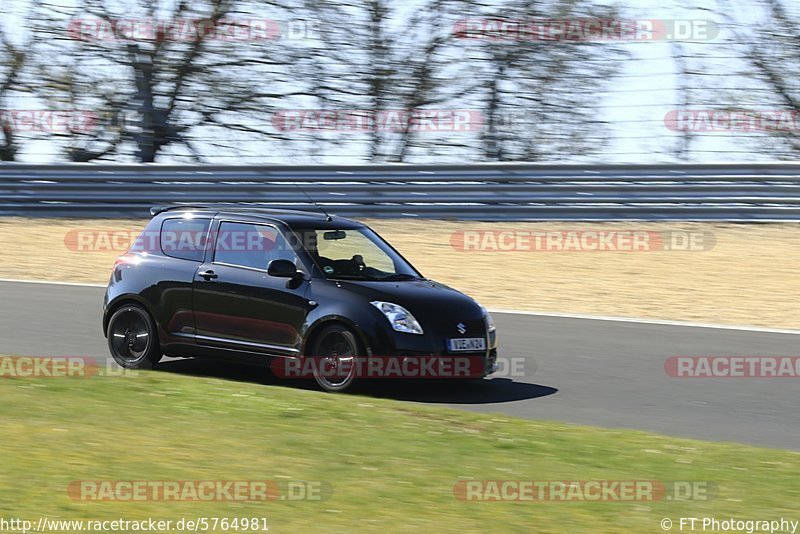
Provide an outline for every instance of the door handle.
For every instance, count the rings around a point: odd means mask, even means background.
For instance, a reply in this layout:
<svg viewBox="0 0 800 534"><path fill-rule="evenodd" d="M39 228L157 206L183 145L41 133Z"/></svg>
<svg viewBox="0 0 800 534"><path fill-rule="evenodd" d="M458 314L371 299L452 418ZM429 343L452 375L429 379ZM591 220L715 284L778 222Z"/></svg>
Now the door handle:
<svg viewBox="0 0 800 534"><path fill-rule="evenodd" d="M218 275L212 270L206 270L206 271L198 273L198 276L202 277L207 281L213 279L217 279Z"/></svg>

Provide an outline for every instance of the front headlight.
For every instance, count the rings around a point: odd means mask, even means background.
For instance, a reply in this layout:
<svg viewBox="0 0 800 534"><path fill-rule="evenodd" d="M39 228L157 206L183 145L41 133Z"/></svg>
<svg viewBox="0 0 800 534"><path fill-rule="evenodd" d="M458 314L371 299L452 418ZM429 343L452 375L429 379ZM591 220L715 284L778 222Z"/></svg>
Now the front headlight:
<svg viewBox="0 0 800 534"><path fill-rule="evenodd" d="M380 310L389 321L395 331L413 334L423 334L422 328L418 322L410 312L401 306L392 303L380 301L372 301L371 304Z"/></svg>
<svg viewBox="0 0 800 534"><path fill-rule="evenodd" d="M491 315L485 307L481 305L481 309L482 309L485 315L485 319L487 324L487 328L488 332L492 332L496 330L496 327L492 316Z"/></svg>

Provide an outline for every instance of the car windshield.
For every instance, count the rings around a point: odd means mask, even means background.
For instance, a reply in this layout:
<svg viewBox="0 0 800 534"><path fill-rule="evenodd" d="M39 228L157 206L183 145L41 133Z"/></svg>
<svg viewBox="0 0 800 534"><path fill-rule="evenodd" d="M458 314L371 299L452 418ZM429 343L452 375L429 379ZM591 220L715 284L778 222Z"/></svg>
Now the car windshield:
<svg viewBox="0 0 800 534"><path fill-rule="evenodd" d="M367 227L351 229L300 229L295 231L304 246L326 277L330 279L340 279L394 281L420 279L421 275L374 232Z"/></svg>

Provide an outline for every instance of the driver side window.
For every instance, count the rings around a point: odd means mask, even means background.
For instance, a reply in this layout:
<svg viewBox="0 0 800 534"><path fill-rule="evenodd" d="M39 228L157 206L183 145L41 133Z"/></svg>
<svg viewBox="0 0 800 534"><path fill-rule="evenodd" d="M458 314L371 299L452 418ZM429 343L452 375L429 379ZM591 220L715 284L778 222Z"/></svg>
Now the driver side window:
<svg viewBox="0 0 800 534"><path fill-rule="evenodd" d="M274 226L268 225L246 223L222 222L219 228L213 262L262 270L266 270L270 261L277 259L283 259L298 263L294 251L284 237Z"/></svg>

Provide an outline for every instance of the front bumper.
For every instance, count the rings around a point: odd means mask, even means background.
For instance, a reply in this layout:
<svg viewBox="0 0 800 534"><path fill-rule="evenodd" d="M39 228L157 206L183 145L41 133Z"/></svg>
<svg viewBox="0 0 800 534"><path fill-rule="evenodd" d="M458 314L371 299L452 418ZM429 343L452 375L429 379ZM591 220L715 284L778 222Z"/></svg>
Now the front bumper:
<svg viewBox="0 0 800 534"><path fill-rule="evenodd" d="M451 352L446 349L446 337L432 346L427 346L420 340L411 344L408 339L408 334L400 335L397 343L380 351L373 350L373 356L394 358L403 363L407 362L413 368L433 368L441 370L439 378L469 379L483 378L496 372L498 368L497 358L498 352L496 338L493 332L486 336L487 346L486 351L476 352Z"/></svg>
<svg viewBox="0 0 800 534"><path fill-rule="evenodd" d="M498 368L497 360L498 350L496 330L489 331L484 317L461 318L460 321L450 317L434 319L430 317L420 320L425 334L411 334L394 331L382 315L377 313L357 326L363 334L363 341L368 350L366 356L370 358L380 357L396 359L402 362L407 360L424 364L430 361L453 362L461 364L459 368L463 370L466 364L470 372L465 376L459 375L452 378L481 378L496 372ZM475 352L449 351L448 340L457 338L482 338L486 341L484 350Z"/></svg>

